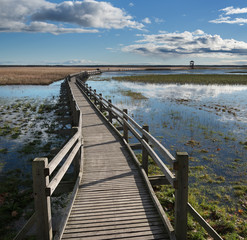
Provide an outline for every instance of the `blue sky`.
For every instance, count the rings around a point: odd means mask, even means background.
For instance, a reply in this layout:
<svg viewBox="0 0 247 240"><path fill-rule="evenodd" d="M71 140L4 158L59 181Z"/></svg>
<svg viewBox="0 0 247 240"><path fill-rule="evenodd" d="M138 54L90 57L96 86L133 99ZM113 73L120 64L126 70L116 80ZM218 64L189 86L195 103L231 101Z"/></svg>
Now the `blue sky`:
<svg viewBox="0 0 247 240"><path fill-rule="evenodd" d="M187 65L191 59L197 64L247 64L247 0L242 0L186 0L175 0L171 1L159 0L120 0L98 1L94 0L72 1L46 0L0 0L0 64L64 64L68 65L137 64Z"/></svg>

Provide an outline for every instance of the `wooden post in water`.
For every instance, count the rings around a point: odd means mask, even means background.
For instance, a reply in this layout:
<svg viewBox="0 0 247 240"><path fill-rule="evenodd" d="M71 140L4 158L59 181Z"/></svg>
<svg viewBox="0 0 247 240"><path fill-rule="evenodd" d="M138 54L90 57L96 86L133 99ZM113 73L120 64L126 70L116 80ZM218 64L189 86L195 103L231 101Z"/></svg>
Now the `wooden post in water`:
<svg viewBox="0 0 247 240"><path fill-rule="evenodd" d="M33 186L34 199L36 218L36 227L37 239L42 240L50 240L53 238L52 233L52 223L51 212L50 197L45 195L46 194L45 190L49 183L49 176L45 176L44 169L47 167L48 163L48 159L46 158L35 158L32 164Z"/></svg>
<svg viewBox="0 0 247 240"><path fill-rule="evenodd" d="M187 213L188 191L188 154L185 152L177 152L176 155L176 174L177 184L175 192L175 233L177 240L186 240L187 238Z"/></svg>
<svg viewBox="0 0 247 240"><path fill-rule="evenodd" d="M145 171L148 176L148 152L142 144L142 164L143 168ZM148 125L144 125L142 128L142 129L147 131L148 133L149 131L149 127ZM148 144L148 140L143 134L142 139L145 140Z"/></svg>
<svg viewBox="0 0 247 240"><path fill-rule="evenodd" d="M110 98L108 101L109 102L108 105L108 110L109 116L108 114L109 118L108 119L111 124L112 122L112 108L111 104L112 102Z"/></svg>
<svg viewBox="0 0 247 240"><path fill-rule="evenodd" d="M128 143L129 142L128 135L128 127L125 123L124 121L123 124L123 137L126 141ZM127 109L123 109L123 112L126 114L128 114L128 110ZM127 117L123 116L124 120L127 121L128 121Z"/></svg>

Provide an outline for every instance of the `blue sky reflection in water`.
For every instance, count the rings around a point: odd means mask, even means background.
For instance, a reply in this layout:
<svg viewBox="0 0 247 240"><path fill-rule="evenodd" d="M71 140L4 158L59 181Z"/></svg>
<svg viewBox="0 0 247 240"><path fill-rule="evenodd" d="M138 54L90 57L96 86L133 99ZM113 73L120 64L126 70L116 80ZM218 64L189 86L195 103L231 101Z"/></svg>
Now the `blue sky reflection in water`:
<svg viewBox="0 0 247 240"><path fill-rule="evenodd" d="M11 85L1 86L0 89L0 98L20 98L24 97L33 98L40 98L55 97L59 95L60 87L62 81L58 81L46 86L42 85Z"/></svg>
<svg viewBox="0 0 247 240"><path fill-rule="evenodd" d="M244 144L247 140L246 130L247 118L247 86L239 86L235 85L231 86L205 85L149 84L125 82L119 82L111 79L115 73L106 73L100 76L95 76L86 82L108 99L112 99L113 103L121 109L127 108L130 114L140 125L147 124L150 126L150 132L159 140L175 155L175 151L187 151L192 159L189 164L192 166L205 165L208 172L221 176L226 177L226 184L230 181L247 180L246 174L247 172L247 150ZM141 93L148 99L142 100L135 100L120 93L127 90ZM116 73L118 76L122 73Z"/></svg>
<svg viewBox="0 0 247 240"><path fill-rule="evenodd" d="M13 138L9 135L5 136L1 131L0 142L0 149L7 149L7 153L0 153L0 172L12 169L19 168L26 171L31 171L31 161L36 157L42 157L44 153L36 153L26 154L19 151L25 147L29 142L36 141L38 146L42 147L43 145L47 144L51 141L60 143L60 139L54 140L54 136L46 132L49 128L53 127L54 121L54 111L42 113L38 113L39 107L42 105L56 104L60 93L60 89L62 81L59 81L47 86L26 85L14 86L0 86L0 95L1 127L9 126L11 128L18 128L21 132L17 139ZM34 107L34 111L29 110L30 106ZM36 149L34 145L32 149Z"/></svg>

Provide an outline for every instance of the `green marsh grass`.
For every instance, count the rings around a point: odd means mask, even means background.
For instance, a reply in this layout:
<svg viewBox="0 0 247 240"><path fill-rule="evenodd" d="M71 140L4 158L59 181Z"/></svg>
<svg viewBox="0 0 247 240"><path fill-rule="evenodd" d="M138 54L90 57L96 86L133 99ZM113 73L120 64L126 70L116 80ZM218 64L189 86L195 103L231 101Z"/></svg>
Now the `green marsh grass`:
<svg viewBox="0 0 247 240"><path fill-rule="evenodd" d="M142 93L136 92L129 90L123 91L125 90L121 90L121 94L124 96L126 96L131 97L131 98L136 100L147 99Z"/></svg>
<svg viewBox="0 0 247 240"><path fill-rule="evenodd" d="M246 212L244 209L247 209L247 199L244 198L247 194L247 187L239 182L233 186L232 190L230 186L221 186L225 181L225 177L206 173L207 167L201 165L201 166L190 167L190 176L196 176L197 182L193 184L189 189L189 202L201 215L223 238L228 240L237 239L247 239L247 223L245 222ZM154 187L156 195L168 216L169 220L174 224L175 191L173 187L169 185L163 185ZM200 240L210 239L206 231L188 214L188 239ZM149 169L148 171L149 175L162 175L161 170L149 156ZM232 206L232 197L226 193L233 190L235 196L239 196L241 204ZM227 207L218 204L223 200L228 202L229 206ZM208 188L208 186L199 184L199 182L203 183L204 182L211 184L211 188ZM142 163L142 154L137 154L138 160ZM215 196L213 200L209 200L208 195Z"/></svg>
<svg viewBox="0 0 247 240"><path fill-rule="evenodd" d="M182 84L197 84L208 85L212 84L225 85L247 85L247 75L235 75L231 74L227 75L221 74L191 74L193 75L187 74L175 74L173 75L151 75L131 76L117 77L113 77L114 80L121 81L137 82L148 83L169 84L173 83Z"/></svg>

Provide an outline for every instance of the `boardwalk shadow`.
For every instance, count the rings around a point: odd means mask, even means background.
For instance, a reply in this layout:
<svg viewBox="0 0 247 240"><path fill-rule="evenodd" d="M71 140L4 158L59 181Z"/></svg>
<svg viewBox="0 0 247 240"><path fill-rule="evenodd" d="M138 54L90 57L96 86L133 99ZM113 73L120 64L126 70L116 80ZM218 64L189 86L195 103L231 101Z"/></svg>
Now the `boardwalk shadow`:
<svg viewBox="0 0 247 240"><path fill-rule="evenodd" d="M84 149L88 149L93 147L107 145L113 143L117 143L117 141L115 140L111 141L106 141L102 143L92 144L84 147Z"/></svg>
<svg viewBox="0 0 247 240"><path fill-rule="evenodd" d="M114 176L103 179L98 180L90 182L91 183L81 184L83 185L79 186L79 189L84 189L90 186L96 185L100 183L108 182L114 180L123 178L128 176L132 176L133 174L133 172L129 171L131 172L121 174Z"/></svg>

